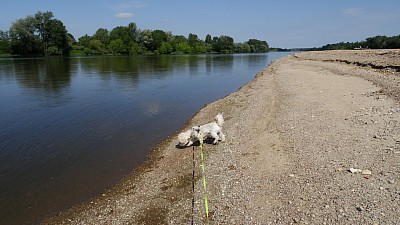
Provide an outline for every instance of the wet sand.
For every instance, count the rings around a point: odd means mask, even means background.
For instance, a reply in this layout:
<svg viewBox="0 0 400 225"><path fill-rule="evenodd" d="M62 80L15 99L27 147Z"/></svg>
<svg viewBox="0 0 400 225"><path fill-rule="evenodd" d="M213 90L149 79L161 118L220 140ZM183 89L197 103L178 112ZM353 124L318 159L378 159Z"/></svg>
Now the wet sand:
<svg viewBox="0 0 400 225"><path fill-rule="evenodd" d="M224 132L227 140L217 145L204 144L207 187L211 224L399 224L400 220L400 56L400 50L363 50L359 51L335 51L299 53L276 61L264 70L259 72L255 78L236 92L206 106L191 119L182 130L211 121L218 112L224 112L225 117ZM192 200L194 197L193 224L204 224L205 219L203 202L199 147L195 147L195 192L192 194L193 148L177 149L176 134L157 146L148 161L108 192L99 197L46 220L42 224L190 224L192 220ZM350 168L361 169L365 174L348 172Z"/></svg>

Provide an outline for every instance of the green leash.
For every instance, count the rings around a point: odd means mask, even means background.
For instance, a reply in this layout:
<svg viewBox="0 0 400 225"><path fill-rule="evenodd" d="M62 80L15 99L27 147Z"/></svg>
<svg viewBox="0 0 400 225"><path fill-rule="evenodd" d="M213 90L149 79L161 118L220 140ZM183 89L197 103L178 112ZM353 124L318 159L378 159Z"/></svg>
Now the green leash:
<svg viewBox="0 0 400 225"><path fill-rule="evenodd" d="M208 204L208 200L206 186L205 166L205 165L203 149L203 143L204 142L200 141L200 149L202 165L202 169L203 185L203 192L204 202L206 218L207 224L209 224L209 217Z"/></svg>

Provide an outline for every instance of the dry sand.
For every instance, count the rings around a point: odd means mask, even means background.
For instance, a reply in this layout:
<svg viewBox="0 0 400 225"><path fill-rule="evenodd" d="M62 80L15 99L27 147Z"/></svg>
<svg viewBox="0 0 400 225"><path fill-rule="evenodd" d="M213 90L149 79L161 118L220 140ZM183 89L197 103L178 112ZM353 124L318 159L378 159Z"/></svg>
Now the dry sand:
<svg viewBox="0 0 400 225"><path fill-rule="evenodd" d="M339 51L299 53L274 62L253 80L236 92L205 107L188 122L186 128L210 121L220 111L224 112L226 122L223 128L227 140L217 145L204 144L207 184L210 213L210 224L400 224L400 50L363 51ZM175 135L159 145L146 163L110 191L95 199L46 220L43 224L192 224L192 197L195 201L193 219L194 224L204 224L205 220L203 202L199 147L195 147L195 194L192 194L193 148L177 149ZM350 168L363 170L364 174L349 172Z"/></svg>

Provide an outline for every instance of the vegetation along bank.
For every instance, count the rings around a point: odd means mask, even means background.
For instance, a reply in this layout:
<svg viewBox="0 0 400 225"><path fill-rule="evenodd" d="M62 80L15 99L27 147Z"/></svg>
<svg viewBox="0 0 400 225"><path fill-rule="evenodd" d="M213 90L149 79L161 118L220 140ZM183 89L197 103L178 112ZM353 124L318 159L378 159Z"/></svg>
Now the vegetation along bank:
<svg viewBox="0 0 400 225"><path fill-rule="evenodd" d="M213 36L207 34L204 40L200 39L197 34L190 34L186 37L182 35L175 35L171 32L160 30L139 29L133 21L126 26L118 26L109 31L104 28L100 28L91 36L86 34L76 40L74 36L68 32L62 21L55 18L52 12L39 12L32 16L31 15L15 20L8 31L0 31L0 54L7 54L24 56L29 55L118 55L151 54L191 54L214 53L252 53L269 52L269 47L266 41L251 39L243 43L235 43L233 38L227 35Z"/></svg>

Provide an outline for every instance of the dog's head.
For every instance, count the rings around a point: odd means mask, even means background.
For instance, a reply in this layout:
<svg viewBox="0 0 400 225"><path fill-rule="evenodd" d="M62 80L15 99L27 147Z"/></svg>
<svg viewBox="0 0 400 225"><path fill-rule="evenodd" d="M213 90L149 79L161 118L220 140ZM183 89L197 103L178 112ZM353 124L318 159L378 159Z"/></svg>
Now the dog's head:
<svg viewBox="0 0 400 225"><path fill-rule="evenodd" d="M191 139L191 135L186 132L181 133L179 134L177 140L178 138L178 146L183 147L188 146L188 143L189 145Z"/></svg>

